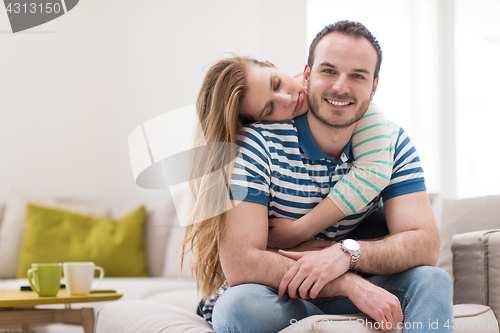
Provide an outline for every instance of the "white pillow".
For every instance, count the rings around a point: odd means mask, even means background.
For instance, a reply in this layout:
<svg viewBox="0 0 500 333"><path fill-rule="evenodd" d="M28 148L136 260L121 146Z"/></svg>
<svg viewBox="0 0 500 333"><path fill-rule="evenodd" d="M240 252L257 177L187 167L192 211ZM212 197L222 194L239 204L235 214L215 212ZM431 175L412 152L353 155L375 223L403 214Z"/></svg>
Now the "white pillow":
<svg viewBox="0 0 500 333"><path fill-rule="evenodd" d="M148 269L151 276L162 276L163 274L165 261L165 249L170 236L171 226L171 222L175 215L175 210L172 203L167 200L162 200L164 201L154 204L150 204L146 205L147 213L147 219L145 232L146 242L146 251L148 263Z"/></svg>
<svg viewBox="0 0 500 333"><path fill-rule="evenodd" d="M127 333L170 333L174 332L193 333L213 333L211 326L201 317L194 313L195 310L187 311L176 306L150 301L120 301L118 302L111 302L105 305L100 308L96 317L96 333L118 332Z"/></svg>
<svg viewBox="0 0 500 333"><path fill-rule="evenodd" d="M16 278L17 269L22 241L26 212L26 206L30 203L69 210L91 215L108 217L108 210L101 206L85 202L65 202L52 198L40 197L26 194L12 188L0 228L0 278Z"/></svg>
<svg viewBox="0 0 500 333"><path fill-rule="evenodd" d="M170 229L169 239L166 245L165 253L166 252L163 272L163 276L173 278L180 278L191 279L192 277L190 267L192 257L191 252L188 253L185 259L183 267L181 273L181 262L182 244L185 232L185 228L180 226L177 218L174 218L172 225L170 225L171 231Z"/></svg>

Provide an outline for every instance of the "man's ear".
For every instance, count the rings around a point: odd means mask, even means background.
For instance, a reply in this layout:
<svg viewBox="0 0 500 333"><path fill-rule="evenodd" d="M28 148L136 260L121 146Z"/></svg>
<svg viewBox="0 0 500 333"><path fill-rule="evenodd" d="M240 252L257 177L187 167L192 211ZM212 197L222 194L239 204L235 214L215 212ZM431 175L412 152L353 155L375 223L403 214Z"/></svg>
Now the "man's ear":
<svg viewBox="0 0 500 333"><path fill-rule="evenodd" d="M372 101L378 86L379 78L378 76L374 81L371 94L370 99L370 101Z"/></svg>
<svg viewBox="0 0 500 333"><path fill-rule="evenodd" d="M306 64L303 72L304 88L305 86L307 90L307 88L310 75L310 69L308 65L309 64Z"/></svg>

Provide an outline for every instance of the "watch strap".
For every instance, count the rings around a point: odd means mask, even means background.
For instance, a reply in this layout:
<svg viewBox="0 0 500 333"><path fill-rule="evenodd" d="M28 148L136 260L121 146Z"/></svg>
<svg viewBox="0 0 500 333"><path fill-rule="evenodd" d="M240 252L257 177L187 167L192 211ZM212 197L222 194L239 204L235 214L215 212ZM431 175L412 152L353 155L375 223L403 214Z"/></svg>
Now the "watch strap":
<svg viewBox="0 0 500 333"><path fill-rule="evenodd" d="M351 260L349 270L353 270L357 263L358 263L360 256L360 252L359 250L357 251L350 252L351 258Z"/></svg>
<svg viewBox="0 0 500 333"><path fill-rule="evenodd" d="M360 256L361 253L359 249L355 251L349 250L344 244L345 239L341 244L341 246L342 250L351 256L351 258L349 270L353 270L357 263L358 263Z"/></svg>

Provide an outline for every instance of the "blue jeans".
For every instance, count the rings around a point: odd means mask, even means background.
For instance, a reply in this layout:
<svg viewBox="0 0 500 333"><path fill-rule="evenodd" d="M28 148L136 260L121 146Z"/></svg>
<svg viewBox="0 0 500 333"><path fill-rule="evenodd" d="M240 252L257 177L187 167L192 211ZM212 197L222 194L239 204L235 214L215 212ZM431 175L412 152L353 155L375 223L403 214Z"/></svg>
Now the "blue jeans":
<svg viewBox="0 0 500 333"><path fill-rule="evenodd" d="M215 305L212 318L213 329L216 333L223 332L231 333L240 332L277 332L294 323L308 316L322 314L356 314L361 313L348 298L344 297L310 300L293 299L286 295L280 297L275 289L266 286L254 284L245 284L230 288L224 292ZM399 298L403 312L404 322L400 325L404 332L453 332L453 313L451 280L448 274L440 268L425 266L420 266L392 276L375 276L367 278L370 282L387 290Z"/></svg>

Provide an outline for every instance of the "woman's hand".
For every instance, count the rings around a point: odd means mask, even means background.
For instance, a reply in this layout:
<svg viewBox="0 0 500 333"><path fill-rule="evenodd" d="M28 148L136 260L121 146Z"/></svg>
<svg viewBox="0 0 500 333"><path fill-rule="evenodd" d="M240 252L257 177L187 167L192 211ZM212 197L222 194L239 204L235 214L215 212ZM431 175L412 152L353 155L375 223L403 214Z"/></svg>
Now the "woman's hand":
<svg viewBox="0 0 500 333"><path fill-rule="evenodd" d="M269 225L270 229L268 235L268 247L286 249L291 248L310 238L302 231L302 225L299 220L294 220L286 218L275 218L269 220Z"/></svg>
<svg viewBox="0 0 500 333"><path fill-rule="evenodd" d="M311 239L311 240L304 242L297 246L292 249L288 249L287 251L292 252L300 252L313 251L317 251L322 250L331 246L335 244L336 243L335 241L331 241L315 239Z"/></svg>
<svg viewBox="0 0 500 333"><path fill-rule="evenodd" d="M331 246L335 244L336 243L335 241L331 241L315 239L310 240L302 243L295 247L291 249L287 249L287 251L292 252L296 252L317 251L322 250ZM273 252L278 253L279 249L273 248L268 247L267 250Z"/></svg>

